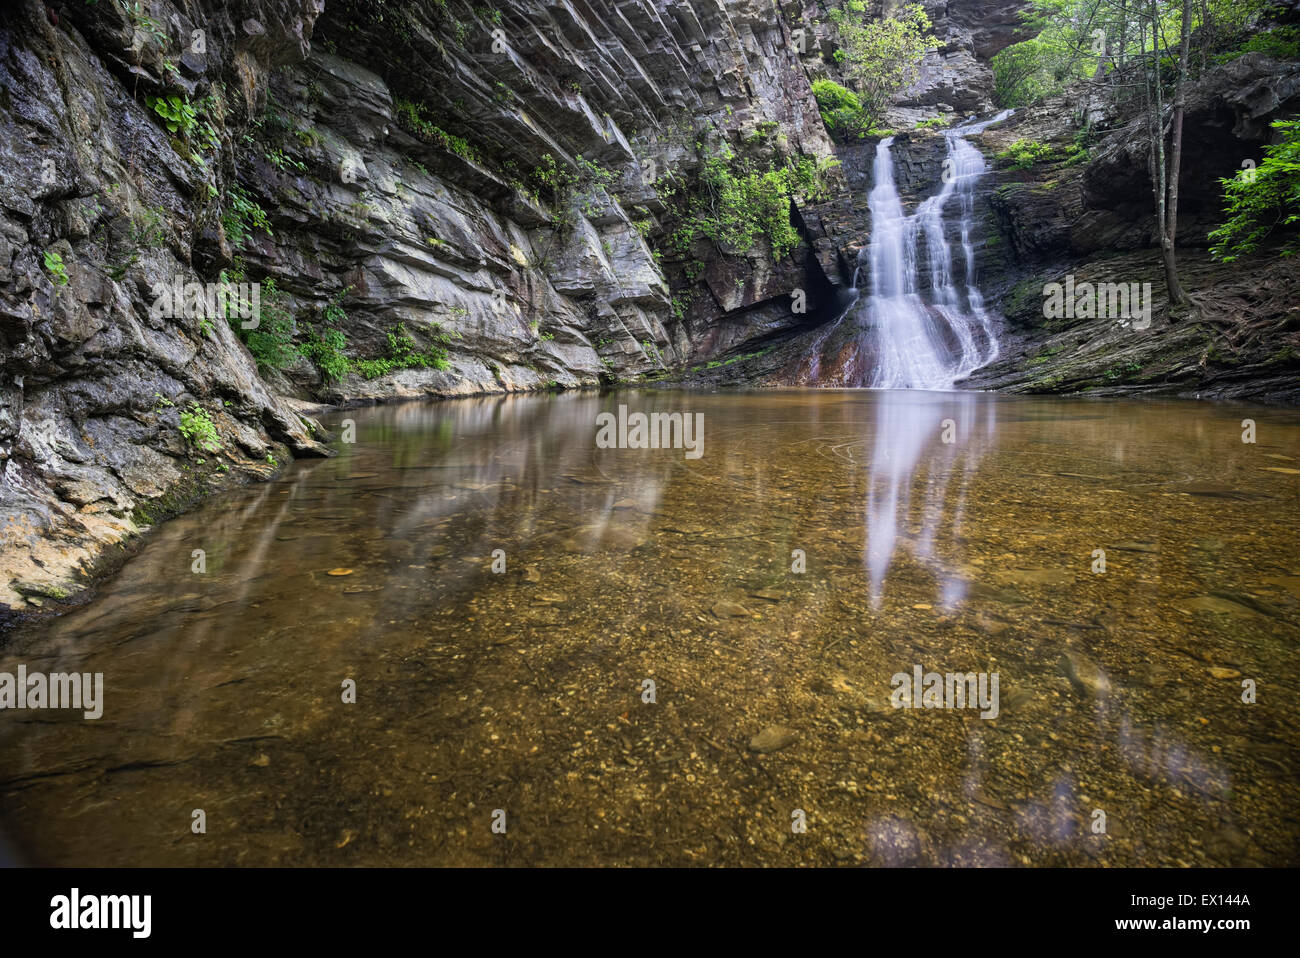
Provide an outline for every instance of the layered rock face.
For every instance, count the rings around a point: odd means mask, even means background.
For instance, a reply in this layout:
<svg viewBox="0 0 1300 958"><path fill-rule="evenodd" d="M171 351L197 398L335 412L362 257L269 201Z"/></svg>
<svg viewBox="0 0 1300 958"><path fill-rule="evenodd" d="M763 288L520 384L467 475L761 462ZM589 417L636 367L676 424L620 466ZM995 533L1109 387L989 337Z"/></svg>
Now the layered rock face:
<svg viewBox="0 0 1300 958"><path fill-rule="evenodd" d="M279 0L40 3L27 0L0 25L0 360L0 551L0 605L20 609L62 598L139 528L228 482L272 473L288 456L324 453L302 401L346 401L593 384L683 365L797 329L830 303L843 280L840 247L812 210L795 210L799 246L777 261L762 241L744 252L697 244L691 255L661 263L646 242L666 230L658 182L692 179L705 150L730 148L760 169L833 152L811 96L805 60L791 34L804 22L768 0L471 5L450 0L389 4ZM342 334L351 357L376 360L368 372L329 376L291 349L284 363L260 366L223 316L187 303L161 304L160 291L195 289L211 298L221 277L259 284L294 344L331 329ZM395 341L446 361L383 365ZM584 181L538 189L549 171L592 170ZM831 171L826 189L842 192L844 181ZM791 309L793 289L805 295L805 310Z"/></svg>
<svg viewBox="0 0 1300 958"><path fill-rule="evenodd" d="M698 354L736 344L716 321L810 284L799 253L774 263L766 247L723 263L705 250L698 294L675 308L668 290L684 282L653 255L646 237L659 234L664 205L654 185L668 176L689 180L697 171L700 137L770 158L832 155L787 23L771 2L637 3L556 7L524 3L499 5L493 13L452 4L414 3L378 17L364 5L339 4L321 18L310 58L272 81L273 111L291 130L261 129L249 157L261 203L274 211L273 236L257 238L246 258L253 271L271 273L309 313L336 296L347 314L349 343L361 353L378 351L396 321L415 331L433 321L449 334L449 370L410 370L378 380L320 384L306 361L287 374L297 388L336 399L584 385L679 365ZM585 162L601 172L594 182L577 186L578 202L568 210L536 189L536 171L548 157L564 168ZM265 156L288 159L274 167Z"/></svg>
<svg viewBox="0 0 1300 958"><path fill-rule="evenodd" d="M304 57L318 7L310 2L246 2L155 6L134 18L123 4L16 4L7 9L0 36L0 362L0 605L19 607L68 594L70 573L103 558L106 548L135 532L148 503L165 512L210 485L230 477L269 471L269 461L323 451L291 408L269 390L226 322L200 330L196 321L167 319L151 310L153 284L197 281L196 259L211 223L211 199L227 178L231 130L257 109L273 66ZM195 163L145 104L166 75L182 90L221 96L212 118L215 148ZM193 462L178 427L195 401L225 441L224 461ZM162 40L171 37L173 53L166 57Z"/></svg>

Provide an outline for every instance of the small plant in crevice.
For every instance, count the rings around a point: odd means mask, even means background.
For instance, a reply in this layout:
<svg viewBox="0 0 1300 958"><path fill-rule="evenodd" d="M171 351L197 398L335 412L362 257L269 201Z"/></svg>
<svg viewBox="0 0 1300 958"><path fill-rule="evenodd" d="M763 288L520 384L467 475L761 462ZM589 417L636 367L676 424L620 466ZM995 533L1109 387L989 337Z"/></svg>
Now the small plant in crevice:
<svg viewBox="0 0 1300 958"><path fill-rule="evenodd" d="M52 281L56 287L68 286L69 280L64 262L60 253L52 250L48 250L43 253L43 260L45 268L51 275Z"/></svg>
<svg viewBox="0 0 1300 958"><path fill-rule="evenodd" d="M266 211L243 189L237 185L232 185L227 189L225 208L221 220L228 242L236 252L242 250L255 232L273 235Z"/></svg>
<svg viewBox="0 0 1300 958"><path fill-rule="evenodd" d="M171 95L169 96L146 96L146 104L161 118L168 131L186 139L190 138L198 122L198 114L190 102L188 96Z"/></svg>
<svg viewBox="0 0 1300 958"><path fill-rule="evenodd" d="M203 451L213 453L220 451L222 447L219 435L214 424L204 409L196 402L192 401L188 408L182 410L179 415L181 434L192 447Z"/></svg>

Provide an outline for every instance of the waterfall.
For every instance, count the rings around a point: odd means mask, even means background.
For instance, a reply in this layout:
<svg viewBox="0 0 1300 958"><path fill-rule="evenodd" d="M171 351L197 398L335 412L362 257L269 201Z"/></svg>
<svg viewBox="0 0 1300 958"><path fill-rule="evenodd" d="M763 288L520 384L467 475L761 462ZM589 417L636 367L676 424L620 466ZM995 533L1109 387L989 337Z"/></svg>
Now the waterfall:
<svg viewBox="0 0 1300 958"><path fill-rule="evenodd" d="M990 119L956 127L944 133L947 151L940 191L922 202L911 216L905 215L895 183L891 136L877 145L869 203L872 231L868 248L860 256L854 287L865 263L869 277L869 295L859 298L853 308L862 352L872 360L859 377L859 385L882 388L951 389L954 383L997 357L998 339L976 283L974 253L971 240L976 182L987 168L981 152L964 139L1007 117L1009 110ZM943 214L954 204L963 261L960 282L954 276L953 252L949 241L950 227ZM928 263L929 289L922 295L919 274L922 250Z"/></svg>

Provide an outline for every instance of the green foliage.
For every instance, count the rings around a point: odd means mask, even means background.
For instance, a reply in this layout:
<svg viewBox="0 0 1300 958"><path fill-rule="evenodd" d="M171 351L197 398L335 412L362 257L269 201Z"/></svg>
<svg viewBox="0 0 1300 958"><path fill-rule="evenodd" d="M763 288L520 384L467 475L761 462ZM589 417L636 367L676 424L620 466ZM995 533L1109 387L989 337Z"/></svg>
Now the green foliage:
<svg viewBox="0 0 1300 958"><path fill-rule="evenodd" d="M305 172L307 168L306 164L286 154L281 148L270 148L265 154L266 160L278 170L283 171L287 169L293 169L299 172Z"/></svg>
<svg viewBox="0 0 1300 958"><path fill-rule="evenodd" d="M1258 52L1277 60L1288 61L1300 60L1300 26L1288 25L1250 35L1240 46L1220 54L1214 58L1217 63L1227 62L1250 52Z"/></svg>
<svg viewBox="0 0 1300 958"><path fill-rule="evenodd" d="M915 125L914 129L918 130L937 129L942 129L947 127L949 121L941 117L934 117L926 120L920 121Z"/></svg>
<svg viewBox="0 0 1300 958"><path fill-rule="evenodd" d="M169 95L171 96L146 96L146 103L161 118L169 132L190 139L198 123L198 114L191 104L187 96Z"/></svg>
<svg viewBox="0 0 1300 958"><path fill-rule="evenodd" d="M1155 8L1165 48L1177 47L1182 9L1181 3L1170 0L1148 4L1111 2L1107 0L1031 0L1021 16L1030 38L999 51L991 60L995 83L994 100L1001 108L1032 105L1061 92L1069 83L1098 75L1099 68L1110 69L1140 54L1138 19L1146 20L1146 48L1150 50L1150 13ZM1212 59L1218 63L1254 49L1282 59L1295 58L1296 35L1287 28L1260 31L1259 19L1272 0L1191 0L1193 48L1202 52L1238 48ZM1173 75L1173 53L1162 58L1166 73ZM1195 71L1202 58L1194 55L1192 67Z"/></svg>
<svg viewBox="0 0 1300 958"><path fill-rule="evenodd" d="M836 25L842 46L836 57L845 75L856 87L863 122L867 128L876 126L889 106L892 97L914 80L918 65L933 40L928 34L930 22L922 6L916 3L905 6L893 16L873 19L869 6L861 0L846 0L842 8L831 13L829 18Z"/></svg>
<svg viewBox="0 0 1300 958"><path fill-rule="evenodd" d="M148 248L160 245L166 240L166 225L167 209L163 206L156 207L143 207L136 213L132 215L129 236L131 244L137 248Z"/></svg>
<svg viewBox="0 0 1300 958"><path fill-rule="evenodd" d="M287 305L287 295L279 290L275 280L270 278L261 281L259 322L255 328L245 329L238 319L227 316L238 337L246 344L261 369L280 369L288 367L296 360L298 353L294 346L296 323Z"/></svg>
<svg viewBox="0 0 1300 958"><path fill-rule="evenodd" d="M371 359L355 360L353 364L357 371L366 379L372 379L403 368L431 368L445 371L450 368L446 349L453 334L444 333L439 325L434 324L434 342L424 350L420 350L415 340L411 337L402 323L398 323L396 327L387 333L387 356Z"/></svg>
<svg viewBox="0 0 1300 958"><path fill-rule="evenodd" d="M811 86L818 104L821 117L827 128L840 140L866 137L870 130L870 125L863 113L861 101L857 95L843 86L829 79L817 79Z"/></svg>
<svg viewBox="0 0 1300 958"><path fill-rule="evenodd" d="M791 203L796 195L821 200L827 193L824 174L838 162L833 160L818 161L806 156L782 166L769 165L764 169L747 159L740 159L726 146L719 152L702 157L696 193L686 196L685 208L679 210L680 223L667 240L669 247L680 256L689 256L695 240L706 237L729 254L747 253L760 239L766 239L775 260L779 260L800 244L800 237L791 219ZM666 201L682 192L674 180L667 180L660 183L660 196Z"/></svg>
<svg viewBox="0 0 1300 958"><path fill-rule="evenodd" d="M1225 212L1229 217L1223 225L1209 234L1212 254L1225 262L1232 262L1240 256L1258 251L1265 239L1279 230L1286 237L1280 254L1292 257L1300 247L1300 120L1278 120L1271 125L1281 136L1281 142L1264 146L1264 158L1257 168L1239 171L1235 176L1219 180L1224 188Z"/></svg>
<svg viewBox="0 0 1300 958"><path fill-rule="evenodd" d="M133 33L137 33L150 40L161 49L165 49L168 43L169 38L163 29L163 24L158 20L146 14L144 6L141 2L126 2L126 0L118 0L120 6L129 19ZM141 51L137 51L138 58Z"/></svg>
<svg viewBox="0 0 1300 958"><path fill-rule="evenodd" d="M744 144L751 147L760 145L773 137L779 129L779 124L775 121L759 121L755 126L753 130L744 137Z"/></svg>
<svg viewBox="0 0 1300 958"><path fill-rule="evenodd" d="M1037 37L1009 46L994 56L990 62L994 73L994 99L999 107L1019 107L1034 104L1058 91L1066 81L1081 77L1084 64L1074 53L1074 49L1069 44L1071 39L1062 35L1059 29L1049 28Z"/></svg>
<svg viewBox="0 0 1300 958"><path fill-rule="evenodd" d="M299 347L300 353L313 362L325 380L336 382L341 381L352 369L352 362L344 352L347 343L345 334L339 330L327 327L319 331L312 329L308 331L306 338Z"/></svg>
<svg viewBox="0 0 1300 958"><path fill-rule="evenodd" d="M1008 166L1013 169L1027 169L1039 162L1052 158L1055 152L1051 146L1031 140L1023 139L1018 139L1007 149L997 154L995 158L999 165Z"/></svg>
<svg viewBox="0 0 1300 958"><path fill-rule="evenodd" d="M60 253L50 250L43 252L43 260L46 270L50 272L54 285L61 287L68 285L69 281L64 262Z"/></svg>
<svg viewBox="0 0 1300 958"><path fill-rule="evenodd" d="M346 312L342 307L342 301L353 287L349 286L341 290L329 299L321 312L322 326L321 330L309 329L304 341L299 347L300 353L314 363L325 381L339 382L352 371L352 362L345 352L347 342L345 334L336 327L348 321Z"/></svg>
<svg viewBox="0 0 1300 958"><path fill-rule="evenodd" d="M181 411L179 415L180 423L180 432L189 444L202 451L213 453L220 451L222 447L221 440L214 424L206 412L197 402L191 402L189 408Z"/></svg>
<svg viewBox="0 0 1300 958"><path fill-rule="evenodd" d="M425 115L427 109L426 105L397 97L394 102L394 113L399 124L409 132L423 140L434 143L454 154L477 163L482 163L477 153L466 139L448 133L427 119Z"/></svg>
<svg viewBox="0 0 1300 958"><path fill-rule="evenodd" d="M549 152L541 157L541 162L528 176L535 188L549 196L553 208L552 225L557 231L565 231L574 224L574 209L580 209L585 217L597 216L609 202L609 191L620 175L615 171L605 169L583 157L578 157L574 168L562 167Z"/></svg>
<svg viewBox="0 0 1300 958"><path fill-rule="evenodd" d="M255 231L273 235L266 212L249 194L237 185L232 185L227 189L225 209L222 215L222 222L228 242L235 251L242 250L250 237Z"/></svg>

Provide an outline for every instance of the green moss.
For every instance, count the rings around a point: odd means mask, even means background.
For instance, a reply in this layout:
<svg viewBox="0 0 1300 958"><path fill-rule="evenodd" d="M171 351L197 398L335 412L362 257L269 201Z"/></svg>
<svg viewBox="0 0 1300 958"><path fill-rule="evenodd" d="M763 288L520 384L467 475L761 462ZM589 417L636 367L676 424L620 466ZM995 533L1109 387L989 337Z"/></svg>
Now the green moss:
<svg viewBox="0 0 1300 958"><path fill-rule="evenodd" d="M1134 374L1141 372L1142 368L1140 363L1134 361L1124 365L1116 364L1108 368L1103 374L1106 381L1111 383L1134 378Z"/></svg>
<svg viewBox="0 0 1300 958"><path fill-rule="evenodd" d="M1051 357L1058 354L1064 350L1067 346L1062 345L1044 350L1027 360L1024 365L1028 367L1032 367L1046 364Z"/></svg>
<svg viewBox="0 0 1300 958"><path fill-rule="evenodd" d="M70 590L53 583L19 582L13 584L14 591L25 597L50 598L56 600L65 600L71 596Z"/></svg>

